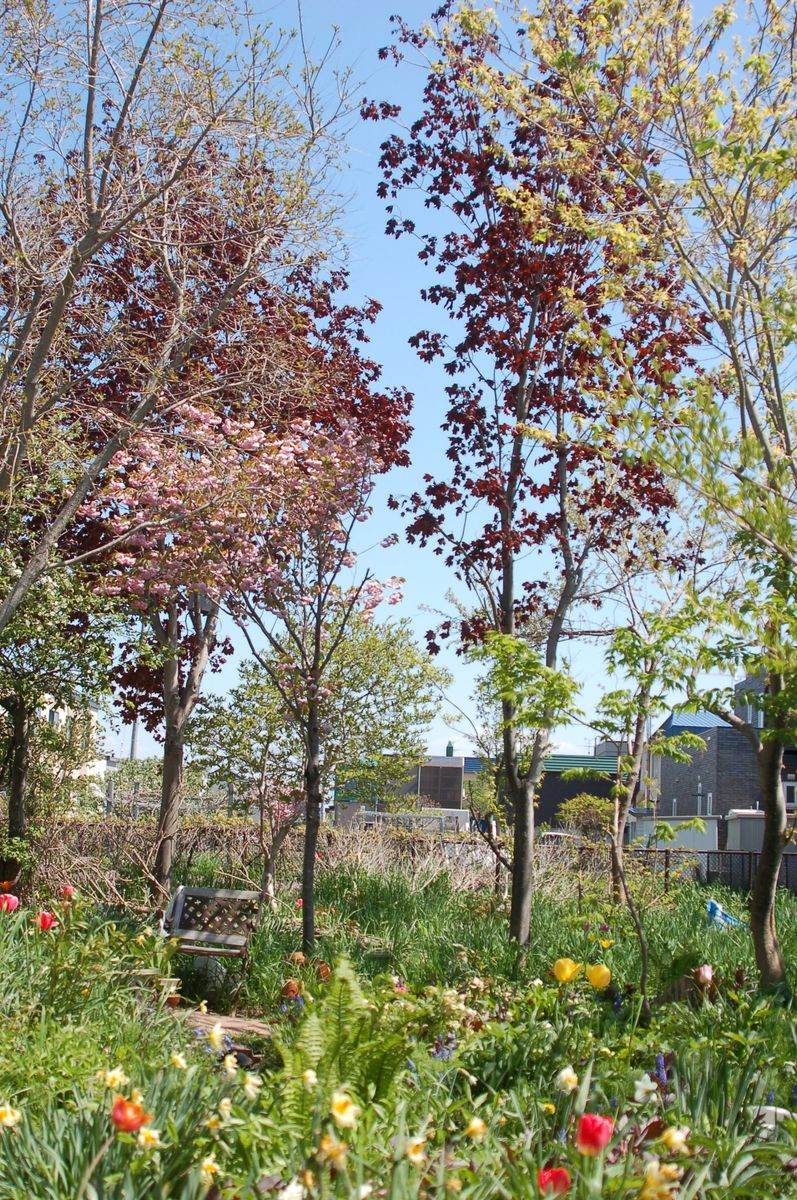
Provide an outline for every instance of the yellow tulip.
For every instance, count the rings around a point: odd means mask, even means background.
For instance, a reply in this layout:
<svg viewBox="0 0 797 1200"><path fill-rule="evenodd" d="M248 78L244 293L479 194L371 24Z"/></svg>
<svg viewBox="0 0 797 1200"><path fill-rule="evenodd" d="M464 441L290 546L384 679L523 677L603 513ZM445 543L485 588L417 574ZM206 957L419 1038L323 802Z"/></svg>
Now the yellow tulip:
<svg viewBox="0 0 797 1200"><path fill-rule="evenodd" d="M553 970L553 974L559 984L567 984L573 981L580 972L582 968L582 964L577 963L570 958L560 958L554 963Z"/></svg>
<svg viewBox="0 0 797 1200"><path fill-rule="evenodd" d="M602 964L595 964L586 967L586 975L591 986L597 990L605 989L609 984L612 978L610 969Z"/></svg>

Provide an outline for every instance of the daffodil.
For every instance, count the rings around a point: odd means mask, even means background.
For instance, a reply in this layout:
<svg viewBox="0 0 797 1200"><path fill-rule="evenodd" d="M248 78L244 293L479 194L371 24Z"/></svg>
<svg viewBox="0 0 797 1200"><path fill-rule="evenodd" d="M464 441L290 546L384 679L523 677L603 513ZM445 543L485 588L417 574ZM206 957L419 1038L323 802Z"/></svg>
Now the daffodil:
<svg viewBox="0 0 797 1200"><path fill-rule="evenodd" d="M139 1147L145 1149L153 1149L162 1146L160 1139L160 1134L158 1130L150 1128L141 1128L137 1135L136 1142Z"/></svg>
<svg viewBox="0 0 797 1200"><path fill-rule="evenodd" d="M130 1095L131 1102L138 1105L143 1104L144 1096L143 1091L139 1088L133 1088Z"/></svg>
<svg viewBox="0 0 797 1200"><path fill-rule="evenodd" d="M634 1089L634 1101L639 1104L646 1103L658 1090L658 1086L656 1082L652 1080L649 1074L645 1073L641 1078L635 1082Z"/></svg>
<svg viewBox="0 0 797 1200"><path fill-rule="evenodd" d="M345 1093L337 1091L333 1093L330 1107L331 1115L338 1128L352 1129L355 1125L361 1110Z"/></svg>
<svg viewBox="0 0 797 1200"><path fill-rule="evenodd" d="M256 1100L263 1081L260 1076L246 1071L244 1078L242 1087L245 1095L248 1100L252 1101Z"/></svg>
<svg viewBox="0 0 797 1200"><path fill-rule="evenodd" d="M20 1111L14 1108L9 1104L2 1103L0 1106L0 1127L5 1128L13 1128L18 1125L21 1119L21 1115Z"/></svg>
<svg viewBox="0 0 797 1200"><path fill-rule="evenodd" d="M220 1115L217 1112L209 1116L204 1122L206 1128L215 1133L221 1128L222 1122Z"/></svg>
<svg viewBox="0 0 797 1200"><path fill-rule="evenodd" d="M208 1041L211 1047L214 1051L219 1052L223 1049L224 1043L224 1031L221 1023L217 1022L212 1028L208 1034Z"/></svg>
<svg viewBox="0 0 797 1200"><path fill-rule="evenodd" d="M604 950L609 948L614 945L614 939L601 939L600 945Z"/></svg>
<svg viewBox="0 0 797 1200"><path fill-rule="evenodd" d="M317 1087L318 1079L316 1072L311 1068L309 1068L304 1071L302 1076L304 1087L307 1091L312 1091Z"/></svg>
<svg viewBox="0 0 797 1200"><path fill-rule="evenodd" d="M179 1070L187 1070L187 1062L183 1054L179 1052L173 1051L170 1055L170 1064L175 1068Z"/></svg>
<svg viewBox="0 0 797 1200"><path fill-rule="evenodd" d="M198 1006L198 1012L203 1015L207 1013L208 1009L207 1001L201 1000Z"/></svg>
<svg viewBox="0 0 797 1200"><path fill-rule="evenodd" d="M327 1162L336 1167L340 1167L344 1164L348 1148L347 1142L338 1141L333 1135L324 1135L321 1139L317 1153L317 1157L321 1163Z"/></svg>
<svg viewBox="0 0 797 1200"><path fill-rule="evenodd" d="M683 1149L687 1140L690 1131L688 1127L668 1126L660 1136L659 1140L671 1153L680 1153Z"/></svg>
<svg viewBox="0 0 797 1200"><path fill-rule="evenodd" d="M544 1113L551 1114L555 1113L556 1109L555 1105L549 1102L544 1102L541 1107Z"/></svg>
<svg viewBox="0 0 797 1200"><path fill-rule="evenodd" d="M639 1194L639 1200L670 1200L677 1188L681 1173L679 1168L671 1164L661 1164L658 1159L654 1159L647 1164L642 1188Z"/></svg>
<svg viewBox="0 0 797 1200"><path fill-rule="evenodd" d="M580 972L582 968L582 964L576 963L572 958L560 958L554 963L553 970L554 976L558 983L563 984L567 984L573 981Z"/></svg>
<svg viewBox="0 0 797 1200"><path fill-rule="evenodd" d="M226 1075L231 1078L237 1076L238 1066L238 1062L236 1056L232 1054L225 1055L222 1063L223 1069Z"/></svg>
<svg viewBox="0 0 797 1200"><path fill-rule="evenodd" d="M226 1122L231 1118L232 1102L228 1097L224 1097L219 1101L218 1108L219 1114L222 1120Z"/></svg>
<svg viewBox="0 0 797 1200"><path fill-rule="evenodd" d="M204 1158L200 1164L201 1179L203 1183L210 1184L218 1173L220 1169L214 1155L210 1154Z"/></svg>
<svg viewBox="0 0 797 1200"><path fill-rule="evenodd" d="M118 1091L124 1089L129 1082L129 1078L122 1069L120 1065L112 1069L98 1072L96 1078L103 1083L106 1088Z"/></svg>
<svg viewBox="0 0 797 1200"><path fill-rule="evenodd" d="M483 1119L477 1116L472 1116L468 1122L464 1130L464 1135L478 1142L483 1140L487 1132L487 1124Z"/></svg>
<svg viewBox="0 0 797 1200"><path fill-rule="evenodd" d="M611 972L608 967L602 964L593 964L586 967L586 975L589 982L594 989L599 990L605 989L611 981Z"/></svg>
<svg viewBox="0 0 797 1200"><path fill-rule="evenodd" d="M579 1086L579 1078L572 1066L568 1065L561 1069L556 1078L556 1086L558 1090L566 1094L574 1092Z"/></svg>
<svg viewBox="0 0 797 1200"><path fill-rule="evenodd" d="M420 1167L424 1164L426 1156L425 1154L426 1138L422 1137L414 1137L406 1140L404 1148L404 1156L409 1160L412 1165Z"/></svg>

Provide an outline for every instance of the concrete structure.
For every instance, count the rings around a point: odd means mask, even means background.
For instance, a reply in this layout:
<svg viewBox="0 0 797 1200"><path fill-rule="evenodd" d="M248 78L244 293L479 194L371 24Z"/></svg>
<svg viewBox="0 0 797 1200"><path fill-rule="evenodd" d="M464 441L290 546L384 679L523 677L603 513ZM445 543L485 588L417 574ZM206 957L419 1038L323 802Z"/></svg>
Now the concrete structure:
<svg viewBox="0 0 797 1200"><path fill-rule="evenodd" d="M734 809L729 812L726 821L727 835L726 848L730 850L753 851L757 852L761 849L764 814L761 810L751 809ZM788 841L784 848L784 853L797 854L797 845L792 841Z"/></svg>
<svg viewBox="0 0 797 1200"><path fill-rule="evenodd" d="M705 830L702 832L696 828L686 829L678 828L685 818L660 817L653 812L633 813L629 816L629 842L644 838L646 843L650 839L656 824L665 824L674 828L674 840L657 840L651 843L651 848L664 849L683 849L699 851L714 851L718 850L719 830L722 820L717 816L703 816Z"/></svg>

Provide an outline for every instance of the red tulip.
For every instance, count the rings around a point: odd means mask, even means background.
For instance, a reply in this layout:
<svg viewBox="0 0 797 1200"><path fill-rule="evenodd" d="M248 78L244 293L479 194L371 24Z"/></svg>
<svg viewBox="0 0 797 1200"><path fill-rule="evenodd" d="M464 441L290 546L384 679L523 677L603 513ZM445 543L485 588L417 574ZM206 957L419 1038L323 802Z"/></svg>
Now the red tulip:
<svg viewBox="0 0 797 1200"><path fill-rule="evenodd" d="M303 908L303 900L304 899L300 898L296 901L296 903L295 908L299 909Z"/></svg>
<svg viewBox="0 0 797 1200"><path fill-rule="evenodd" d="M587 1156L597 1156L607 1145L611 1138L613 1130L613 1119L595 1114L585 1113L579 1119L577 1128L576 1145L580 1153Z"/></svg>
<svg viewBox="0 0 797 1200"><path fill-rule="evenodd" d="M567 1193L571 1185L571 1178L568 1171L564 1167L539 1168L537 1180L539 1190L543 1196L562 1196Z"/></svg>
<svg viewBox="0 0 797 1200"><path fill-rule="evenodd" d="M2 893L0 896L0 911L4 911L12 913L19 907L20 902L18 897L9 893Z"/></svg>
<svg viewBox="0 0 797 1200"><path fill-rule="evenodd" d="M37 923L40 930L46 931L57 925L57 917L52 912L46 911L40 911L37 916Z"/></svg>
<svg viewBox="0 0 797 1200"><path fill-rule="evenodd" d="M65 904L71 904L75 894L75 889L72 885L66 884L62 889L61 895Z"/></svg>
<svg viewBox="0 0 797 1200"><path fill-rule="evenodd" d="M127 1099L121 1095L116 1095L111 1111L111 1119L116 1129L122 1132L136 1132L145 1124L152 1120L152 1116L146 1113L142 1105Z"/></svg>

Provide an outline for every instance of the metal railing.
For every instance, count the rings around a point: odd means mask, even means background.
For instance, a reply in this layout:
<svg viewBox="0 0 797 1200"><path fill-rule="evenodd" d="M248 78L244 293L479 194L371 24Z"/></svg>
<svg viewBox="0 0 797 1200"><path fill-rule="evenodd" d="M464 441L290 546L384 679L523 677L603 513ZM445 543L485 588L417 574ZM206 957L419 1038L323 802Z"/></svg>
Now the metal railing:
<svg viewBox="0 0 797 1200"><path fill-rule="evenodd" d="M749 850L693 850L665 848L661 849L640 849L628 851L626 857L645 867L654 874L662 876L665 891L669 890L670 882L675 878L692 878L708 884L719 883L746 891L751 889L758 867L760 852ZM778 885L797 893L797 854L786 853L782 858L779 875Z"/></svg>

